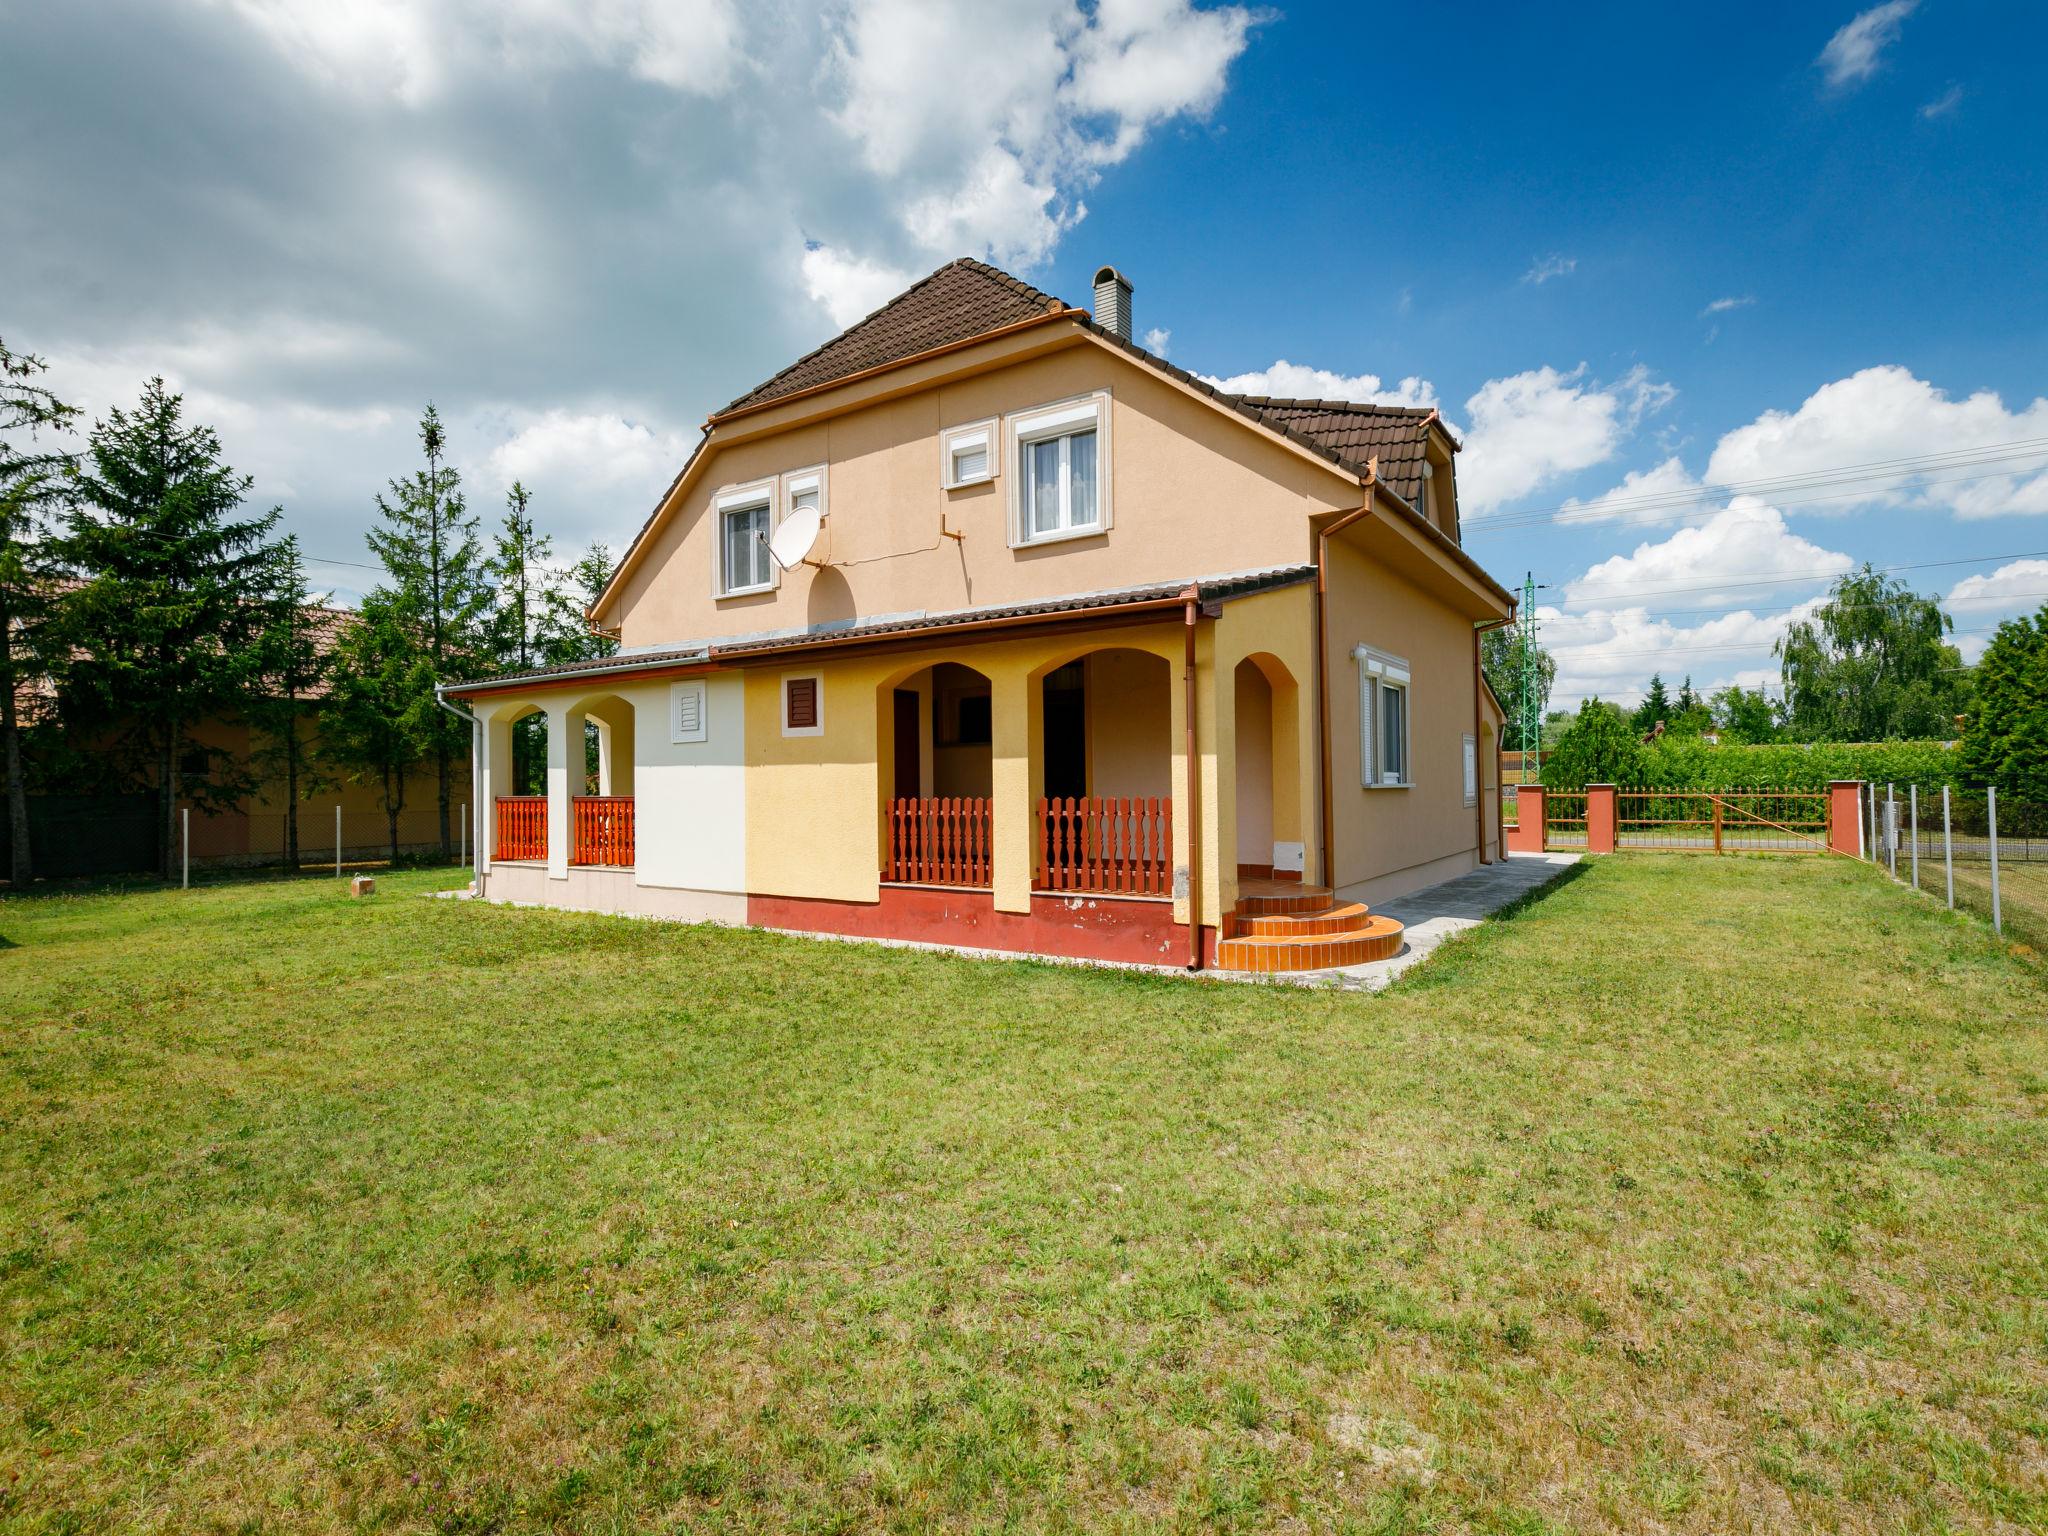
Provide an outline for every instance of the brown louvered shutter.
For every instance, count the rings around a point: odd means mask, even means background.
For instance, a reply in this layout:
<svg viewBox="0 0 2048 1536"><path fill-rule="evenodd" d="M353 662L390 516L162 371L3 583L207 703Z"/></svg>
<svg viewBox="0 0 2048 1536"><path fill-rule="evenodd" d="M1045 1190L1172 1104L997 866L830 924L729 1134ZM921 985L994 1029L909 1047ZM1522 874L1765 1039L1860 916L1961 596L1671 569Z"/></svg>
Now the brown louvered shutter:
<svg viewBox="0 0 2048 1536"><path fill-rule="evenodd" d="M815 729L818 724L818 679L810 677L788 679L786 686L786 728L793 730Z"/></svg>

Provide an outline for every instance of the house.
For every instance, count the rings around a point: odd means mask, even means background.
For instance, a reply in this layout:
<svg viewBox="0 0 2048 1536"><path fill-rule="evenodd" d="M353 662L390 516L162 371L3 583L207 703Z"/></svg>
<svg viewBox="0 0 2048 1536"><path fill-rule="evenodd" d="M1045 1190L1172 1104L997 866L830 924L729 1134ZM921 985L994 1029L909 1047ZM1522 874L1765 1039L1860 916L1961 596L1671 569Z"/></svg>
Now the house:
<svg viewBox="0 0 2048 1536"><path fill-rule="evenodd" d="M1131 342L1131 285L1109 267L1098 274L1091 314L977 260L956 260L715 414L590 614L621 642L617 656L447 687L446 696L475 714L477 888L485 898L1021 952L1265 970L1313 969L1393 952L1400 930L1370 905L1500 858L1496 750L1502 718L1479 672L1480 631L1511 619L1514 599L1460 547L1454 439L1434 410L1227 394ZM512 722L537 711L548 721L549 794L513 796L506 776ZM570 759L589 721L602 739L599 796L572 795Z"/></svg>

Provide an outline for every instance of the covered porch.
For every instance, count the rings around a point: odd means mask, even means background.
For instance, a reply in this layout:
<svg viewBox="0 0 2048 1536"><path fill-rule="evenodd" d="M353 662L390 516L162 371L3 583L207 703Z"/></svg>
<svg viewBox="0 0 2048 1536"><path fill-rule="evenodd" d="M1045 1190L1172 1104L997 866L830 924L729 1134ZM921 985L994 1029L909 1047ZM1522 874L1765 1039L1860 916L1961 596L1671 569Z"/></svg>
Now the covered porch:
<svg viewBox="0 0 2048 1536"><path fill-rule="evenodd" d="M637 859L634 789L636 710L630 699L609 692L565 700L543 697L506 700L479 712L485 723L480 774L489 791L488 849L491 864L533 865L561 877L571 868L632 869Z"/></svg>

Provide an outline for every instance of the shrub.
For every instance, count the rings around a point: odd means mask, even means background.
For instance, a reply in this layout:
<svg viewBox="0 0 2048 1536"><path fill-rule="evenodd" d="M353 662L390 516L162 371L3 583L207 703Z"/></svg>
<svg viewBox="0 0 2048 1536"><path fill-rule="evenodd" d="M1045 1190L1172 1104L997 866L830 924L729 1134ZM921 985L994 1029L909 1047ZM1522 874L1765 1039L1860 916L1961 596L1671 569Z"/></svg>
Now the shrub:
<svg viewBox="0 0 2048 1536"><path fill-rule="evenodd" d="M1546 787L1574 791L1590 783L1643 784L1647 753L1627 715L1613 705L1597 699L1586 699L1543 765L1542 775Z"/></svg>

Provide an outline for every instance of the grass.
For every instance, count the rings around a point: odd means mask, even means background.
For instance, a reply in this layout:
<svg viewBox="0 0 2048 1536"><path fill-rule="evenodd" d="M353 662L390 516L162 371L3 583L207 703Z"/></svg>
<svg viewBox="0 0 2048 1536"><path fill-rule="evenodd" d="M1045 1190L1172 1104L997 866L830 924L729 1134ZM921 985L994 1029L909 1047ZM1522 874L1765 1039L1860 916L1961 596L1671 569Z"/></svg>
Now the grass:
<svg viewBox="0 0 2048 1536"><path fill-rule="evenodd" d="M0 1252L0 1527L10 1531L1260 1529L1486 1532L2039 1529L2048 1526L2048 987L2030 959L1847 860L1624 856L1602 860L1373 997L1219 985L425 900L446 874L396 874L363 903L320 881L0 902Z"/></svg>

